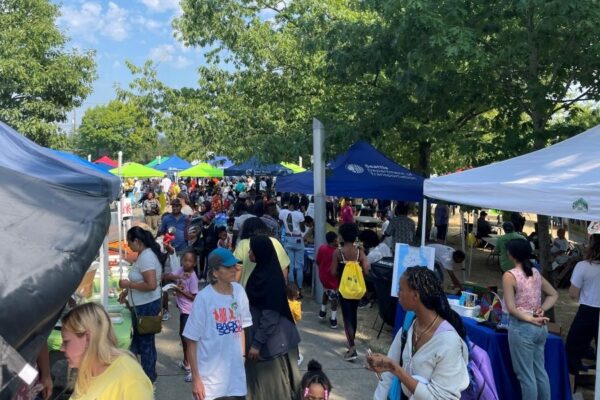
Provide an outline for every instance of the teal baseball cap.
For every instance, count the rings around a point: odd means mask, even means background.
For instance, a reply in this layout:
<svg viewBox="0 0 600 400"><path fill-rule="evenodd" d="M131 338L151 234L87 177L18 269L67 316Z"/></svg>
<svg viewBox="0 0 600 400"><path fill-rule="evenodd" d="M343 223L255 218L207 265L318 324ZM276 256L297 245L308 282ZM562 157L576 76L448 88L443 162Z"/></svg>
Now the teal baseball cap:
<svg viewBox="0 0 600 400"><path fill-rule="evenodd" d="M210 253L208 257L208 267L212 269L222 267L232 267L241 262L237 259L230 250L223 248L217 248Z"/></svg>

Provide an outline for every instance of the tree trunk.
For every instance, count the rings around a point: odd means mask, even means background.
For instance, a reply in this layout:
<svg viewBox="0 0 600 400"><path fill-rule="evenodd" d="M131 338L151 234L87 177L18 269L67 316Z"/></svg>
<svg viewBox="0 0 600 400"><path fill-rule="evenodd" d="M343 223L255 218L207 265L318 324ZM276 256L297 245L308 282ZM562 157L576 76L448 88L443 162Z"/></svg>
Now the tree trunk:
<svg viewBox="0 0 600 400"><path fill-rule="evenodd" d="M417 172L425 178L429 178L431 171L431 143L426 140L421 140L418 145L418 150L419 152L418 157ZM420 246L420 240L423 224L423 202L420 200L419 205L418 221L417 230L417 241ZM431 217L431 204L429 201L427 207L427 211L426 240L429 236L432 218Z"/></svg>

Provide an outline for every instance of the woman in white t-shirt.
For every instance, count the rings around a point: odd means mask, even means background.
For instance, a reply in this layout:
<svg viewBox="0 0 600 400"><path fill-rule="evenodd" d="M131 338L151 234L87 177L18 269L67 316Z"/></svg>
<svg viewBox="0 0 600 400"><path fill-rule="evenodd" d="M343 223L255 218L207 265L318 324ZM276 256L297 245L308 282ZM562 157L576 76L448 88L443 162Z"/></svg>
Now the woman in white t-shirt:
<svg viewBox="0 0 600 400"><path fill-rule="evenodd" d="M571 286L569 290L569 296L573 299L579 301L580 305L569 331L566 344L569 372L575 375L582 369L582 359L588 350L593 338L598 344L598 330L600 306L600 234L591 234L585 260L580 262L576 265L571 278Z"/></svg>
<svg viewBox="0 0 600 400"><path fill-rule="evenodd" d="M165 256L150 232L136 225L127 232L127 242L131 250L138 253L138 258L130 270L128 278L119 280L119 287L124 289L119 296L119 302L124 303L128 297L128 302L132 309L133 335L130 349L135 355L140 355L142 367L152 382L155 382L157 377L156 370L157 353L155 343L155 334L140 335L137 331L137 316L154 316L159 314L160 310L161 289L159 284Z"/></svg>

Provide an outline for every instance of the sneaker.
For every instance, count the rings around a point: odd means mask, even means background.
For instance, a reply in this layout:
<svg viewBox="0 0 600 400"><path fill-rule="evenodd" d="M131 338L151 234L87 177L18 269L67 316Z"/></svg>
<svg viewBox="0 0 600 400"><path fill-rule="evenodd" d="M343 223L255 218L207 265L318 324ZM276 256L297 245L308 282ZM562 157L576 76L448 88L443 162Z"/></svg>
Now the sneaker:
<svg viewBox="0 0 600 400"><path fill-rule="evenodd" d="M326 316L326 311L321 311L323 310L319 311L318 316L318 317L320 320L324 320Z"/></svg>
<svg viewBox="0 0 600 400"><path fill-rule="evenodd" d="M163 321L167 321L169 320L171 316L169 311L167 310L163 310L162 322Z"/></svg>
<svg viewBox="0 0 600 400"><path fill-rule="evenodd" d="M192 376L191 372L187 374L186 375L184 379L185 382L192 382Z"/></svg>
<svg viewBox="0 0 600 400"><path fill-rule="evenodd" d="M355 349L353 352L347 351L344 356L344 360L350 362L351 362L357 359L357 353Z"/></svg>
<svg viewBox="0 0 600 400"><path fill-rule="evenodd" d="M330 328L333 329L337 329L338 326L337 319L330 319Z"/></svg>
<svg viewBox="0 0 600 400"><path fill-rule="evenodd" d="M298 368L302 363L304 358L302 354L299 353L298 362Z"/></svg>
<svg viewBox="0 0 600 400"><path fill-rule="evenodd" d="M364 308L368 306L369 305L369 301L367 299L363 298L364 299L361 299L359 303L358 308Z"/></svg>
<svg viewBox="0 0 600 400"><path fill-rule="evenodd" d="M186 373L190 373L191 372L191 368L183 363L183 361L179 361L177 365L178 365L179 368L184 370Z"/></svg>

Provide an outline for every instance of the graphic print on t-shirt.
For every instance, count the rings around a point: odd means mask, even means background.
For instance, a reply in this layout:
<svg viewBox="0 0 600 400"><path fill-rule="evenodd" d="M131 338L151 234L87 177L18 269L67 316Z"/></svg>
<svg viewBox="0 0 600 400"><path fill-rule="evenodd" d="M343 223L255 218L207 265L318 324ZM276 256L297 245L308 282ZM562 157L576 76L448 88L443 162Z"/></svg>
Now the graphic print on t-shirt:
<svg viewBox="0 0 600 400"><path fill-rule="evenodd" d="M243 330L242 323L235 311L236 306L234 302L229 308L222 307L213 310L213 316L215 321L215 325L220 337L221 336L231 334L239 334Z"/></svg>

